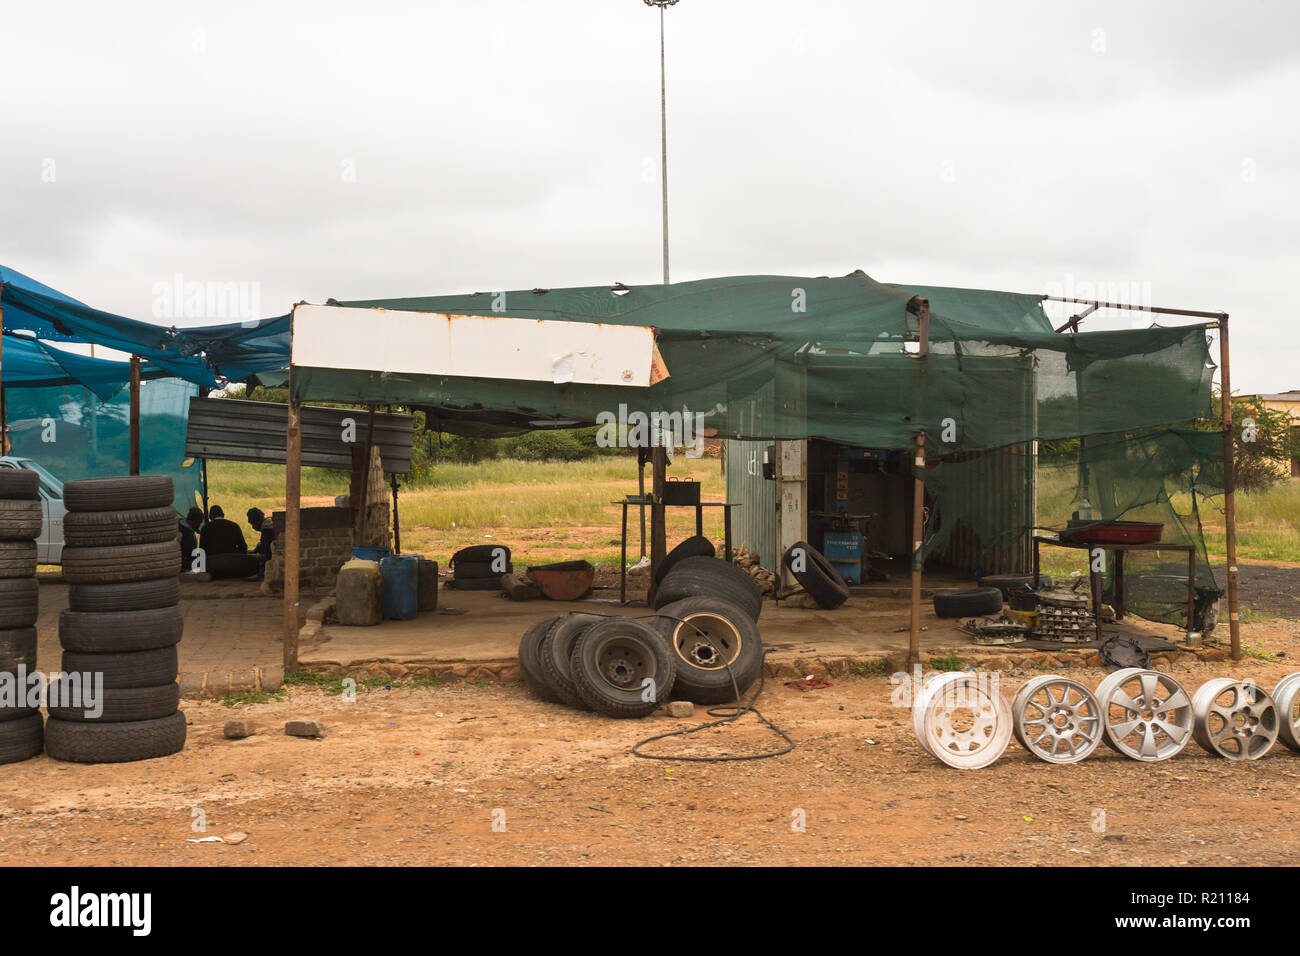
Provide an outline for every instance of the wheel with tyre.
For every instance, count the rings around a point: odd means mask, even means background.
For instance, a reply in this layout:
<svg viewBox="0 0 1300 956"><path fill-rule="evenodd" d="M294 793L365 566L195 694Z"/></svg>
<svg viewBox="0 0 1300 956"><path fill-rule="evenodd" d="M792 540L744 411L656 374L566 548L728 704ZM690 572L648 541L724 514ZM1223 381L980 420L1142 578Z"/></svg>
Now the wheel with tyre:
<svg viewBox="0 0 1300 956"><path fill-rule="evenodd" d="M180 595L178 576L167 577L113 584L72 584L69 588L69 609L78 612L106 612L142 610L169 607L178 604Z"/></svg>
<svg viewBox="0 0 1300 956"><path fill-rule="evenodd" d="M615 718L633 718L647 716L668 699L674 687L675 671L673 658L659 633L643 622L629 618L606 618L583 630L574 644L569 667L578 694L586 705L598 713Z"/></svg>
<svg viewBox="0 0 1300 956"><path fill-rule="evenodd" d="M459 581L487 579L498 580L502 575L513 573L513 563L507 560L502 566L505 570L496 570L492 562L471 561L461 562L456 565L453 571L453 580Z"/></svg>
<svg viewBox="0 0 1300 956"><path fill-rule="evenodd" d="M64 720L52 717L46 723L45 746L48 756L57 760L82 763L109 763L134 761L171 755L182 750L186 739L186 722L184 712L177 711L165 717L149 720L108 723Z"/></svg>
<svg viewBox="0 0 1300 956"><path fill-rule="evenodd" d="M172 478L165 476L122 476L115 477L83 479L66 482L63 488L64 503L69 512L88 512L153 509L173 505L174 488Z"/></svg>
<svg viewBox="0 0 1300 956"><path fill-rule="evenodd" d="M0 499L0 541L31 541L40 537L43 523L43 509L41 501L24 499Z"/></svg>
<svg viewBox="0 0 1300 956"><path fill-rule="evenodd" d="M39 500L39 477L35 472L23 469L0 467L0 499L16 499Z"/></svg>
<svg viewBox="0 0 1300 956"><path fill-rule="evenodd" d="M44 739L43 720L38 711L29 715L9 720L0 720L0 764L14 763L34 757L42 752Z"/></svg>
<svg viewBox="0 0 1300 956"><path fill-rule="evenodd" d="M76 652L108 653L146 650L176 645L183 635L183 613L178 606L162 608L133 611L103 612L80 612L65 610L61 612L59 622L59 638L63 649Z"/></svg>
<svg viewBox="0 0 1300 956"><path fill-rule="evenodd" d="M62 669L65 674L83 674L102 675L102 686L108 689L158 686L175 681L178 670L178 658L176 646L118 653L91 653L64 651L62 657Z"/></svg>
<svg viewBox="0 0 1300 956"><path fill-rule="evenodd" d="M697 535L686 539L673 548L664 558L657 569L653 581L657 584L661 583L668 573L683 560L689 557L703 557L712 558L716 557L716 549L712 542L705 536Z"/></svg>
<svg viewBox="0 0 1300 956"><path fill-rule="evenodd" d="M37 579L33 577L0 579L0 629L10 629L25 628L35 625L38 614L39 589Z"/></svg>
<svg viewBox="0 0 1300 956"><path fill-rule="evenodd" d="M742 695L760 676L763 660L763 651L759 631L754 621L738 606L717 598L693 596L661 607L652 623L673 655L676 674L673 692L675 698L708 705L736 701L737 691Z"/></svg>
<svg viewBox="0 0 1300 956"><path fill-rule="evenodd" d="M35 540L24 540L22 541L0 541L0 578L16 578L31 577L35 575L37 563L37 552Z"/></svg>
<svg viewBox="0 0 1300 956"><path fill-rule="evenodd" d="M834 609L843 604L849 597L848 585L825 557L805 541L798 541L787 550L783 557L783 562L806 592L824 609Z"/></svg>
<svg viewBox="0 0 1300 956"><path fill-rule="evenodd" d="M560 699L551 689L547 681L543 668L541 656L546 636L553 625L560 620L560 616L550 616L537 621L526 630L520 641L518 652L518 659L525 684L533 696L548 702L561 703Z"/></svg>
<svg viewBox="0 0 1300 956"><path fill-rule="evenodd" d="M0 629L0 673L14 673L20 665L30 671L35 668L37 656L37 632L35 627L28 626L10 629Z"/></svg>
<svg viewBox="0 0 1300 956"><path fill-rule="evenodd" d="M1001 614L1002 608L1002 593L997 587L989 587L946 589L935 592L933 599L934 611L937 617L946 618L985 616Z"/></svg>
<svg viewBox="0 0 1300 956"><path fill-rule="evenodd" d="M511 550L508 546L499 544L481 545L470 546L459 550L452 556L451 563L453 569L463 563L474 563L489 564L495 561L511 561Z"/></svg>
<svg viewBox="0 0 1300 956"><path fill-rule="evenodd" d="M177 513L170 507L148 509L82 512L69 512L64 519L64 542L67 547L97 547L155 543L175 540L179 537Z"/></svg>
<svg viewBox="0 0 1300 956"><path fill-rule="evenodd" d="M152 720L167 717L178 710L180 696L178 684L174 682L157 686L118 688L102 688L102 694L93 701L89 700L69 675L51 683L48 691L51 702L48 706L49 718L66 721L109 723Z"/></svg>
<svg viewBox="0 0 1300 956"><path fill-rule="evenodd" d="M653 608L658 611L665 605L691 597L711 597L720 598L736 605L757 622L762 609L762 596L757 584L750 575L731 564L715 558L689 557L680 561L655 590Z"/></svg>
<svg viewBox="0 0 1300 956"><path fill-rule="evenodd" d="M144 544L100 547L69 547L64 549L62 559L64 579L72 584L111 584L132 582L179 575L181 570L181 558L178 540Z"/></svg>
<svg viewBox="0 0 1300 956"><path fill-rule="evenodd" d="M1025 592L1033 589L1034 576L1030 574L1000 574L996 575L985 575L981 577L979 582L980 586L995 587L1001 592L1004 601L1010 602L1012 594ZM1039 589L1050 589L1053 583L1051 576L1043 574L1040 578Z"/></svg>
<svg viewBox="0 0 1300 956"><path fill-rule="evenodd" d="M563 703L577 708L586 709L586 704L578 693L571 670L571 659L573 648L577 640L586 629L603 620L601 616L571 612L555 621L545 637L539 653L546 682L553 694Z"/></svg>

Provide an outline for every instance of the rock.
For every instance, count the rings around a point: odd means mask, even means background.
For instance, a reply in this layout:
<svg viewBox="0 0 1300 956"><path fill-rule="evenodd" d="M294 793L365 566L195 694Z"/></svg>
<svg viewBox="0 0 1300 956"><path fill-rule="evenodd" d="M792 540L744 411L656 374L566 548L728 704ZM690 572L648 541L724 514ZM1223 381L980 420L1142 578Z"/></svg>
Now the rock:
<svg viewBox="0 0 1300 956"><path fill-rule="evenodd" d="M324 734L324 727L320 722L309 720L292 720L285 723L285 734L291 736L313 738L321 738Z"/></svg>
<svg viewBox="0 0 1300 956"><path fill-rule="evenodd" d="M694 713L694 704L688 701L672 701L667 704L666 711L669 717L685 718L692 717Z"/></svg>
<svg viewBox="0 0 1300 956"><path fill-rule="evenodd" d="M241 720L227 721L223 728L223 734L226 739L235 740L247 738L255 733L255 726L252 721Z"/></svg>
<svg viewBox="0 0 1300 956"><path fill-rule="evenodd" d="M222 836L222 842L228 844L237 845L247 840L248 834L244 832L236 832Z"/></svg>

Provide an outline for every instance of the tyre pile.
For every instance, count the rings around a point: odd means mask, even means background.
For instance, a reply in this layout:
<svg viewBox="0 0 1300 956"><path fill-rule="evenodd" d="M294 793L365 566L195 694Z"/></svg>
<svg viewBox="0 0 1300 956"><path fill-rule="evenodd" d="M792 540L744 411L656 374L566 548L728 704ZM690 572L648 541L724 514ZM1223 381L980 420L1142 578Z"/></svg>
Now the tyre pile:
<svg viewBox="0 0 1300 956"><path fill-rule="evenodd" d="M705 705L733 702L759 678L764 655L757 622L762 605L758 585L749 574L702 551L704 539L693 538L675 548L660 565L652 613L643 619L577 612L540 619L525 632L519 646L519 661L526 685L540 699L594 711L615 718L645 717L670 700L683 700Z"/></svg>
<svg viewBox="0 0 1300 956"><path fill-rule="evenodd" d="M179 603L180 549L171 478L158 476L74 480L64 486L65 504L63 575L69 586L69 608L61 613L59 625L64 687L50 686L49 720L46 725L46 752L55 759L83 763L124 762L166 756L183 750L187 725L179 704L177 645L182 637L183 619ZM70 682L85 674L102 676L101 712L92 717L84 706L68 706Z"/></svg>
<svg viewBox="0 0 1300 956"><path fill-rule="evenodd" d="M461 549L454 554L450 563L453 573L452 587L457 590L501 590L501 576L513 573L514 568L509 547L501 544L488 545L476 545Z"/></svg>
<svg viewBox="0 0 1300 956"><path fill-rule="evenodd" d="M28 759L41 753L44 745L43 721L39 708L25 707L27 684L22 678L37 669L37 634L35 626L38 614L37 550L36 541L42 529L42 503L39 496L39 478L35 472L4 468L0 473L0 679L12 684L14 698L0 703L0 765Z"/></svg>
<svg viewBox="0 0 1300 956"><path fill-rule="evenodd" d="M1075 679L1045 674L1025 681L1009 704L987 674L951 673L927 675L912 702L913 727L924 749L945 763L960 769L978 769L992 764L1004 753L1013 735L1034 757L1056 764L1075 763L1089 756L1103 741L1116 752L1139 762L1157 762L1173 758L1194 740L1210 754L1236 761L1256 760L1268 753L1279 739L1287 749L1300 753L1300 671L1282 678L1271 694L1251 681L1211 678L1191 696L1173 676L1147 668L1129 667L1109 673L1094 691Z"/></svg>

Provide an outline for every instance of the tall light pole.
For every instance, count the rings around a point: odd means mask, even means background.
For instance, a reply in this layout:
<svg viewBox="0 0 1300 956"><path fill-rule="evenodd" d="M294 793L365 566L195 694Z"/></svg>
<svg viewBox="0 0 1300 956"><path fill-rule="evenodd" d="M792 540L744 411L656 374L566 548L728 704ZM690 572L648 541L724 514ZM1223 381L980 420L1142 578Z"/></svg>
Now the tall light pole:
<svg viewBox="0 0 1300 956"><path fill-rule="evenodd" d="M663 235L663 284L669 285L668 187L667 182L666 119L666 88L664 26L664 11L667 6L675 5L679 0L643 0L647 6L658 7L660 15L661 53L661 167Z"/></svg>

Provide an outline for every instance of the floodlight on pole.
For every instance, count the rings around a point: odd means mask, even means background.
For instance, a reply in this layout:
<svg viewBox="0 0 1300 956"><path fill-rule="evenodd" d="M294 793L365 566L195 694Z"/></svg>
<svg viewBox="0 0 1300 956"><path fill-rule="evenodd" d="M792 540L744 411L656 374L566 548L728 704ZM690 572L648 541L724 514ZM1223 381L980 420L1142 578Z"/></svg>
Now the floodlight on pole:
<svg viewBox="0 0 1300 956"><path fill-rule="evenodd" d="M642 0L647 6L658 7L660 14L661 62L661 163L663 254L663 284L669 284L668 189L667 182L666 119L666 91L664 25L664 9L675 4L680 0Z"/></svg>

